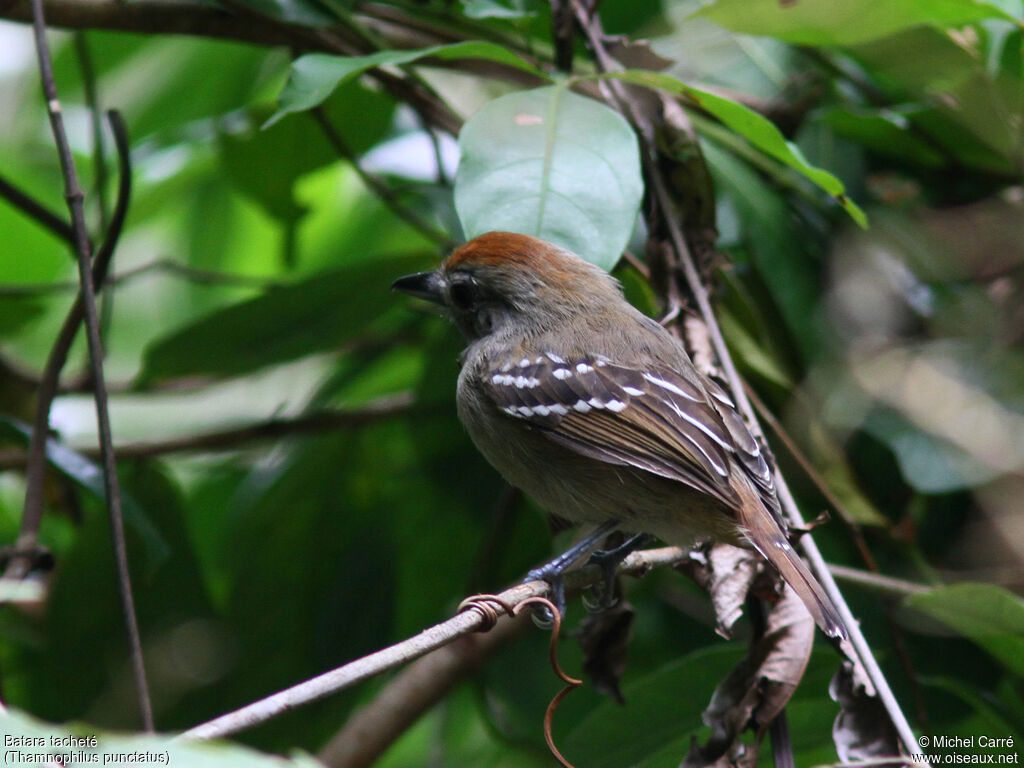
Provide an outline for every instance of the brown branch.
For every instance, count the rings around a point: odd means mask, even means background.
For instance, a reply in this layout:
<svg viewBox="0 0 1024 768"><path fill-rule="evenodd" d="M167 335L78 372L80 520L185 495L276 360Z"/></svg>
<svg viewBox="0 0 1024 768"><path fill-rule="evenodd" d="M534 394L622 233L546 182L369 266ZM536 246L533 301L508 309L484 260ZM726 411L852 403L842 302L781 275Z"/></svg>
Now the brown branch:
<svg viewBox="0 0 1024 768"><path fill-rule="evenodd" d="M0 197L7 201L53 234L72 245L74 241L74 233L70 225L62 218L45 206L4 178L0 175Z"/></svg>
<svg viewBox="0 0 1024 768"><path fill-rule="evenodd" d="M250 443L297 435L310 434L362 426L384 419L407 414L413 406L412 394L407 392L378 399L360 408L346 411L316 411L292 418L276 418L248 426L160 441L128 443L118 446L118 454L123 459L139 459L150 458L170 453L232 450ZM86 456L95 457L95 450L82 451Z"/></svg>
<svg viewBox="0 0 1024 768"><path fill-rule="evenodd" d="M247 19L245 24L240 24L237 14L212 5L172 0L151 0L140 2L125 3L118 0L47 0L44 6L48 22L52 26L74 29L97 29L166 35L173 34L219 38L268 46L290 46L294 41L292 25L261 18ZM31 0L0 0L0 17L19 22L32 22Z"/></svg>
<svg viewBox="0 0 1024 768"><path fill-rule="evenodd" d="M399 666L454 642L459 638L496 625L480 611L469 609L404 641L383 649L186 731L179 738L194 740L217 738L248 729L294 709L336 693L371 677ZM617 569L620 574L643 575L653 568L674 564L686 556L684 551L676 546L632 553ZM511 608L530 598L547 594L550 587L545 581L532 581L509 588L495 597ZM597 583L605 577L597 565L568 573L565 578L566 589L575 591ZM500 618L497 626L512 619Z"/></svg>
<svg viewBox="0 0 1024 768"><path fill-rule="evenodd" d="M116 446L116 452L120 460L147 459L173 453L227 451L238 449L251 443L279 439L292 436L313 434L363 426L381 420L407 414L415 407L411 393L406 392L380 398L361 407L348 410L327 410L315 411L291 418L275 418L249 425L217 431L162 440L123 443ZM0 451L0 471L19 468L25 465L25 452L18 450ZM98 448L77 449L82 455L95 460L101 456Z"/></svg>
<svg viewBox="0 0 1024 768"><path fill-rule="evenodd" d="M84 285L59 330L47 360L38 385L36 409L28 453L26 475L26 492L18 541L18 549L28 551L34 547L43 511L43 491L45 472L45 445L49 430L49 417L52 403L58 392L60 376L86 310ZM118 197L110 229L90 268L90 288L95 291L102 287L125 220L131 189L131 172L128 141L125 127L118 113L111 111L108 115L118 151L120 179ZM21 564L14 558L6 575L16 577Z"/></svg>
<svg viewBox="0 0 1024 768"><path fill-rule="evenodd" d="M152 261L110 276L105 281L105 287L117 286L128 283L147 274L162 272L197 285L247 287L264 289L278 287L285 284L280 278L254 276L196 268L182 264L170 258L160 258ZM59 293L78 291L78 283L70 281L60 281L48 283L18 284L0 285L0 297L25 296L43 296Z"/></svg>
<svg viewBox="0 0 1024 768"><path fill-rule="evenodd" d="M154 726L128 566L120 492L114 453L103 367L103 352L96 303L91 247L84 215L84 196L79 183L72 153L64 126L62 109L59 101L46 34L43 0L32 0L31 5L34 37L43 91L65 183L65 196L70 211L81 289L79 303L84 313L103 463L104 485L117 578L137 697L143 728L152 732ZM39 430L32 437L36 444L45 443L45 430ZM123 178L131 175L122 168ZM101 268L100 280L106 267L104 263Z"/></svg>
<svg viewBox="0 0 1024 768"><path fill-rule="evenodd" d="M422 715L460 683L477 672L496 652L533 625L529 619L522 615L512 620L500 621L490 632L462 637L414 662L393 679L373 700L353 714L317 755L319 760L332 768L363 768L370 765L408 728Z"/></svg>
<svg viewBox="0 0 1024 768"><path fill-rule="evenodd" d="M225 7L173 0L144 0L128 3L117 0L45 0L45 11L51 25L71 29L96 29L164 35L185 35L229 40L264 46L283 46L299 52L326 52L346 56L360 55L366 52L353 42L344 25L316 29L263 16L239 3L227 2ZM367 74L398 99L408 103L438 129L457 134L463 120L445 102L423 85L392 73L374 68ZM414 33L416 45L444 43L467 38L448 33L434 25L429 32L411 18L392 14L387 24L374 26L375 31L384 37L389 48L403 48L414 42L409 35ZM464 62L431 62L432 65L453 68L499 78L523 85L536 84L537 80L520 69L495 62L468 60ZM32 21L30 0L0 0L0 19L24 22ZM370 16L383 17L386 13L379 7L366 17L355 17L368 25L374 23Z"/></svg>

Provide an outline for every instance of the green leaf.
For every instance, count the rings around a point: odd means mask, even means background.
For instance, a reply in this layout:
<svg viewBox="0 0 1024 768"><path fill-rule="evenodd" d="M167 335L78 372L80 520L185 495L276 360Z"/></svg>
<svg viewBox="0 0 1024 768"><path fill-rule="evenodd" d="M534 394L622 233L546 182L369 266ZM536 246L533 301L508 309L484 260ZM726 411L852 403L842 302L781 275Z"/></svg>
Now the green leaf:
<svg viewBox="0 0 1024 768"><path fill-rule="evenodd" d="M241 0L241 4L252 9L261 15L287 22L311 26L327 26L337 22L338 18L329 12L315 0Z"/></svg>
<svg viewBox="0 0 1024 768"><path fill-rule="evenodd" d="M539 237L571 250L608 271L617 262L632 233L643 192L638 143L632 130L620 114L597 102L572 93L561 85L513 93L489 102L467 122L459 136L460 163L455 182L455 205L467 238L496 229Z"/></svg>
<svg viewBox="0 0 1024 768"><path fill-rule="evenodd" d="M520 69L547 80L546 74L506 48L493 43L470 41L415 50L387 50L360 57L342 57L320 53L304 55L293 62L288 80L279 97L279 109L264 125L268 127L290 113L307 110L319 105L342 83L374 67L403 65L428 57L445 60L468 59L485 59Z"/></svg>
<svg viewBox="0 0 1024 768"><path fill-rule="evenodd" d="M802 0L796 3L781 3L776 0L717 0L695 13L692 18L709 19L735 32L776 38L800 45L850 45L887 36L906 28L923 25L947 28L987 19L1014 21L1014 17L992 3L975 0L890 0L880 3L875 0Z"/></svg>
<svg viewBox="0 0 1024 768"><path fill-rule="evenodd" d="M536 15L538 3L527 0L461 0L463 12L467 17L478 19L489 18L518 19Z"/></svg>
<svg viewBox="0 0 1024 768"><path fill-rule="evenodd" d="M864 110L845 108L833 108L821 117L821 122L830 127L839 135L856 142L873 152L931 168L945 165L945 159L942 154L912 132L910 118L924 110L914 107L904 111L896 109Z"/></svg>
<svg viewBox="0 0 1024 768"><path fill-rule="evenodd" d="M39 297L27 296L6 296L0 298L0 337L12 335L25 326L39 319L45 312L44 303Z"/></svg>
<svg viewBox="0 0 1024 768"><path fill-rule="evenodd" d="M996 585L977 583L963 583L936 588L928 592L909 596L904 604L934 618L965 637L969 638L1017 674L1024 676L1024 599Z"/></svg>
<svg viewBox="0 0 1024 768"><path fill-rule="evenodd" d="M372 330L372 323L399 304L388 288L394 278L423 267L426 259L420 256L406 256L368 262L321 273L291 285L270 289L263 295L222 308L155 342L147 348L138 382L141 387L166 378L201 375L221 377L246 374L269 365L336 348L354 335Z"/></svg>
<svg viewBox="0 0 1024 768"><path fill-rule="evenodd" d="M806 322L816 312L819 298L819 287L815 264L805 248L801 247L798 233L784 199L740 159L722 149L714 141L705 141L702 145L705 157L717 187L733 205L742 227L743 242L761 279L767 287L792 336L806 355L810 355L820 343L815 325Z"/></svg>
<svg viewBox="0 0 1024 768"><path fill-rule="evenodd" d="M787 391L792 390L794 384L791 378L777 361L767 354L757 342L737 320L728 312L720 311L718 318L725 336L729 344L735 351L741 362L767 380Z"/></svg>
<svg viewBox="0 0 1024 768"><path fill-rule="evenodd" d="M106 494L102 469L99 465L55 439L48 438L46 444L46 458L51 465L98 500L101 504L106 505ZM121 504L125 523L137 533L145 546L147 568L151 573L160 567L169 554L168 545L143 509L122 486L121 491ZM0 416L0 433L27 448L32 431L30 426L19 420L5 416Z"/></svg>
<svg viewBox="0 0 1024 768"><path fill-rule="evenodd" d="M641 679L624 686L624 694L629 705L624 708L611 701L604 702L576 725L560 746L566 756L576 764L597 768L610 768L637 764L661 751L667 745L681 740L685 741L702 727L701 716L717 684L726 677L742 655L742 650L732 645L701 649L670 663Z"/></svg>
<svg viewBox="0 0 1024 768"><path fill-rule="evenodd" d="M220 157L227 176L234 185L261 205L271 216L285 223L292 223L301 218L306 209L295 201L294 192L295 182L304 175L318 168L338 160L338 153L327 141L322 130L312 119L301 119L275 125L267 130L221 135ZM361 154L384 136L390 126L394 108L393 100L352 80L339 87L325 106L329 120L355 154ZM254 111L253 118L255 125L265 121L268 113Z"/></svg>
<svg viewBox="0 0 1024 768"><path fill-rule="evenodd" d="M666 91L675 95L687 97L692 104L711 114L732 130L741 135L761 151L796 170L837 200L854 220L862 227L867 227L867 218L861 208L847 196L843 183L832 174L807 162L799 148L785 138L775 125L759 114L736 102L702 89L688 85L669 75L644 71L628 70L619 72L608 73L600 77L612 77L635 84Z"/></svg>

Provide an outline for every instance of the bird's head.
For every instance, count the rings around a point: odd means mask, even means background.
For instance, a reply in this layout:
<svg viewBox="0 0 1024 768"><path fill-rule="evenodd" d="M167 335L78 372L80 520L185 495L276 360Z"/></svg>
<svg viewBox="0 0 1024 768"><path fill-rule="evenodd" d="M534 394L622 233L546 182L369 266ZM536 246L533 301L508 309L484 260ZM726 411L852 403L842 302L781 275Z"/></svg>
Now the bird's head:
<svg viewBox="0 0 1024 768"><path fill-rule="evenodd" d="M453 321L470 340L511 329L535 330L549 328L570 317L612 300L621 300L621 292L617 282L602 269L585 261L574 253L534 237L506 232L489 232L473 239L455 250L436 271L419 273L400 278L393 283L392 288L443 306Z"/></svg>

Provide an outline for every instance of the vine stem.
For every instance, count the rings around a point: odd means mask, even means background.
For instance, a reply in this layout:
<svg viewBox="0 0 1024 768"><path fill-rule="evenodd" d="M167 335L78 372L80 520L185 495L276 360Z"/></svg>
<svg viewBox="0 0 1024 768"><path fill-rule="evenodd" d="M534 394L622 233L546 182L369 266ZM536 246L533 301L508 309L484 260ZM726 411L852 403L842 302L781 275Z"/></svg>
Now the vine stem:
<svg viewBox="0 0 1024 768"><path fill-rule="evenodd" d="M46 33L43 0L31 0L33 28L42 86L51 128L57 146L65 187L64 193L71 215L74 246L81 288L80 294L85 320L103 463L104 484L118 584L129 647L137 700L143 729L153 731L154 725L130 580L120 496L109 416L108 399L104 380L102 344L96 304L90 244L84 214L84 199L64 125L62 110L57 91Z"/></svg>

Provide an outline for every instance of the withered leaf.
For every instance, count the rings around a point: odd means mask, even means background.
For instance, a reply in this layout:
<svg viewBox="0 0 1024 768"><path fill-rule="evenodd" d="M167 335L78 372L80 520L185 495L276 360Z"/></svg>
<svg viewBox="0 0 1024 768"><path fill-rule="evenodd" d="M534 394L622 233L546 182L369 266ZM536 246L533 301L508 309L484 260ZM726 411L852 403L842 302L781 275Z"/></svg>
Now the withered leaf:
<svg viewBox="0 0 1024 768"><path fill-rule="evenodd" d="M573 633L579 642L584 653L583 669L597 690L610 696L621 705L625 703L620 687L620 682L626 666L628 646L634 611L630 603L620 600L615 606L598 614L587 616Z"/></svg>
<svg viewBox="0 0 1024 768"><path fill-rule="evenodd" d="M816 625L803 603L793 590L786 586L779 600L768 613L764 635L753 643L745 657L717 688L702 718L713 732L703 747L692 748L682 768L703 768L718 764L724 758L727 765L755 765L758 748L771 722L791 698L804 673L811 652ZM737 739L747 729L754 731L755 741L751 744L744 744Z"/></svg>

